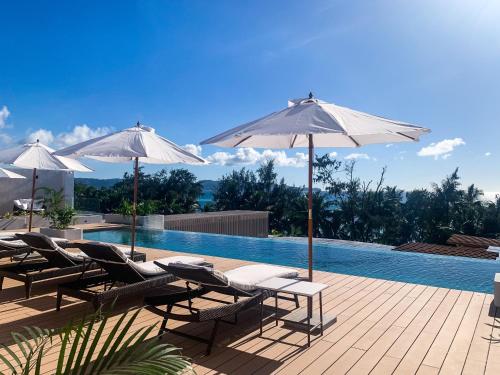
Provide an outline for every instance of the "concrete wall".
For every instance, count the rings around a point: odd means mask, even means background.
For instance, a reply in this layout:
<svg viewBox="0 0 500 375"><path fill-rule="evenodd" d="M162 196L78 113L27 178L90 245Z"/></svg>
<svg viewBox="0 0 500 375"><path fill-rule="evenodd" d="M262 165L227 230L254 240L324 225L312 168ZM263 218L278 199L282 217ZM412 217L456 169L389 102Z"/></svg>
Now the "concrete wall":
<svg viewBox="0 0 500 375"><path fill-rule="evenodd" d="M220 234L256 237L268 237L268 217L269 213L264 211L255 211L235 210L233 211L207 212L190 214L168 215L164 215L164 228L172 230L198 232ZM130 224L131 220L131 216L123 216L119 214L104 214L104 219L106 223L123 224ZM143 226L145 221L146 217L142 216L137 216L137 226Z"/></svg>
<svg viewBox="0 0 500 375"><path fill-rule="evenodd" d="M31 198L32 174L32 170L24 170L16 169L15 172L28 178L25 179L0 179L0 215L13 211L13 199ZM63 188L66 201L68 205L73 206L74 198L74 177L73 172L61 171L52 171L40 170L38 172L37 187L49 187L58 190ZM43 191L37 191L36 198L43 198Z"/></svg>

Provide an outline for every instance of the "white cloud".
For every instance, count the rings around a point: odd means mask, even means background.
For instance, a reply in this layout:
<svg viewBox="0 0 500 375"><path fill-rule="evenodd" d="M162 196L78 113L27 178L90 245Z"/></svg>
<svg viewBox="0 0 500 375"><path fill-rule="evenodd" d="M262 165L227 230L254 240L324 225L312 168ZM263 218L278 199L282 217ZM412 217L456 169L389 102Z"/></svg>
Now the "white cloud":
<svg viewBox="0 0 500 375"><path fill-rule="evenodd" d="M338 155L338 153L336 152L331 152L327 155L331 158L336 158Z"/></svg>
<svg viewBox="0 0 500 375"><path fill-rule="evenodd" d="M65 147L88 140L93 138L100 137L107 134L111 132L111 129L107 127L100 127L93 129L88 126L88 125L84 124L75 126L71 132L67 132L58 134L56 140L57 145L61 147Z"/></svg>
<svg viewBox="0 0 500 375"><path fill-rule="evenodd" d="M461 138L455 138L453 139L445 139L441 141L436 143L432 143L428 146L424 147L419 151L416 155L424 157L431 156L436 160L440 158L445 159L449 158L456 147L460 146L465 145L465 141Z"/></svg>
<svg viewBox="0 0 500 375"><path fill-rule="evenodd" d="M284 151L274 151L267 149L261 152L258 151L252 148L238 148L235 153L221 152L217 152L207 157L207 160L212 163L225 166L246 165L255 165L273 159L277 166L294 167L304 167L308 161L308 156L304 153L297 153L293 156L289 157Z"/></svg>
<svg viewBox="0 0 500 375"><path fill-rule="evenodd" d="M483 155L487 157L488 157L492 155L492 153L491 152L487 152Z"/></svg>
<svg viewBox="0 0 500 375"><path fill-rule="evenodd" d="M35 142L38 140L42 143L46 145L51 145L54 141L54 137L53 133L49 130L43 129L38 129L38 130L29 134L27 138L26 137L26 142L30 143Z"/></svg>
<svg viewBox="0 0 500 375"><path fill-rule="evenodd" d="M386 144L385 147L387 148L389 148L395 145L392 144Z"/></svg>
<svg viewBox="0 0 500 375"><path fill-rule="evenodd" d="M102 136L109 133L113 129L106 127L90 128L88 125L84 124L75 126L70 132L64 132L54 135L51 130L43 129L39 129L36 131L29 134L26 139L27 142L34 142L38 139L42 144L51 145L58 148L65 147L94 138Z"/></svg>
<svg viewBox="0 0 500 375"><path fill-rule="evenodd" d="M10 144L12 141L12 137L7 134L3 133L0 133L0 143L6 144Z"/></svg>
<svg viewBox="0 0 500 375"><path fill-rule="evenodd" d="M4 105L0 110L0 129L5 127L7 118L10 116L10 113L7 107L7 106Z"/></svg>
<svg viewBox="0 0 500 375"><path fill-rule="evenodd" d="M352 153L344 157L345 160L359 160L361 159L368 160L372 159L368 154L364 153Z"/></svg>
<svg viewBox="0 0 500 375"><path fill-rule="evenodd" d="M183 148L183 149L197 156L201 156L202 148L201 146L193 144L187 144L181 147Z"/></svg>
<svg viewBox="0 0 500 375"><path fill-rule="evenodd" d="M482 199L484 200L491 201L495 201L498 195L499 196L500 196L500 192L485 192L487 191L483 192L483 196Z"/></svg>

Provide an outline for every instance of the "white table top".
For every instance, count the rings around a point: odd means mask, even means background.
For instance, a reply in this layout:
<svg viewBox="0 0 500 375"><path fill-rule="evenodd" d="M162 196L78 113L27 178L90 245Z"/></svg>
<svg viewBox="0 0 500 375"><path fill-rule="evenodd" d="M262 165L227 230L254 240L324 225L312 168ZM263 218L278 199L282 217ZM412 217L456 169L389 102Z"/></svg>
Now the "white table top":
<svg viewBox="0 0 500 375"><path fill-rule="evenodd" d="M256 285L258 288L285 293L301 295L302 296L311 297L317 294L328 287L328 285L324 284L305 281L301 281L292 279L280 278L276 277L264 281Z"/></svg>

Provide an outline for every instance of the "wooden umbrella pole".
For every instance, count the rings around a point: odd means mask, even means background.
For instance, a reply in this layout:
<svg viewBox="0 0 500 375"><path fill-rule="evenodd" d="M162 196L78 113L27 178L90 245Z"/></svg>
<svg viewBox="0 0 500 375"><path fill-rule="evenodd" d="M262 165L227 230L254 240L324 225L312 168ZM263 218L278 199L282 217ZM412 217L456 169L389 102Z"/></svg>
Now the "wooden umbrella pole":
<svg viewBox="0 0 500 375"><path fill-rule="evenodd" d="M134 179L133 196L132 219L132 224L131 247L131 259L133 259L134 251L135 247L136 231L136 210L137 206L138 184L138 168L139 158L137 157L135 158L134 167Z"/></svg>
<svg viewBox="0 0 500 375"><path fill-rule="evenodd" d="M314 154L313 135L310 133L308 137L309 141L309 152L308 191L308 261L309 281L313 281L313 215L312 217L313 211L313 160Z"/></svg>
<svg viewBox="0 0 500 375"><path fill-rule="evenodd" d="M32 184L31 199L30 207L29 226L29 232L31 232L32 228L33 209L34 207L35 192L36 186L37 170L35 167L33 170Z"/></svg>

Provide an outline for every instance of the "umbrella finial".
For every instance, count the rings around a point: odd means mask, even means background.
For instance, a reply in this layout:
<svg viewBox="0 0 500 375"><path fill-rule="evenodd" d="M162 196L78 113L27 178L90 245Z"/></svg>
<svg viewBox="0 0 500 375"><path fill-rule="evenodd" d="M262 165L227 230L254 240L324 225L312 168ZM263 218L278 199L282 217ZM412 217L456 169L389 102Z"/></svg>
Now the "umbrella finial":
<svg viewBox="0 0 500 375"><path fill-rule="evenodd" d="M38 144L39 143L39 139L36 139L36 143Z"/></svg>
<svg viewBox="0 0 500 375"><path fill-rule="evenodd" d="M308 98L309 96L309 99L313 99L314 97L313 93L310 91L309 94Z"/></svg>
<svg viewBox="0 0 500 375"><path fill-rule="evenodd" d="M141 126L139 121L138 120L136 126L139 127Z"/></svg>

